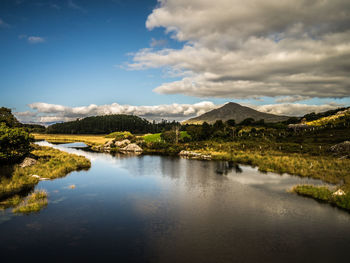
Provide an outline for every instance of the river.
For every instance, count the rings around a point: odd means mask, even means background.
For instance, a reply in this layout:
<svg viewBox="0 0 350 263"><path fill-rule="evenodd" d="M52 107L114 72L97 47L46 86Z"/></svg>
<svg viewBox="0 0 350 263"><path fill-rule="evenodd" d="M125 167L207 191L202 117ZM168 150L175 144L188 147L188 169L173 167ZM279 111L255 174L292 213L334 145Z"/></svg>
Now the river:
<svg viewBox="0 0 350 263"><path fill-rule="evenodd" d="M95 153L72 147L83 146L78 144L53 145L43 141L40 145L49 145L62 150L83 155L91 160L92 166L88 171L73 172L63 178L39 183L35 189L46 189L49 194L49 206L38 213L29 215L15 215L8 211L0 211L0 242L1 262L178 262L332 262L347 259L350 246L350 214L334 207L287 192L293 185L303 183L323 184L321 181L283 174L261 173L254 167L230 165L226 162L191 160L173 157L157 156L114 156L102 153Z"/></svg>

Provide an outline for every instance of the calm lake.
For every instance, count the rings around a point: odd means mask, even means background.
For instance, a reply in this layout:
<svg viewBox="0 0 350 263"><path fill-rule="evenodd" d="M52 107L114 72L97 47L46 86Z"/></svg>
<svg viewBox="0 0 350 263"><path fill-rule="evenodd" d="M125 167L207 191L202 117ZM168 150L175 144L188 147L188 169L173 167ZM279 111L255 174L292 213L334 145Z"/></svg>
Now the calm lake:
<svg viewBox="0 0 350 263"><path fill-rule="evenodd" d="M14 215L9 211L0 211L0 242L1 262L187 262L332 262L349 258L350 244L350 214L339 209L287 192L293 185L303 183L321 184L320 181L296 177L288 175L264 174L249 166L232 166L225 162L189 160L179 158L159 156L131 156L94 153L70 147L81 146L80 144L52 145L43 141L40 145L50 145L56 148L88 157L92 163L91 170L74 172L61 179L40 182L36 189L46 189L49 194L49 206L37 214L25 215ZM75 185L74 190L69 187Z"/></svg>

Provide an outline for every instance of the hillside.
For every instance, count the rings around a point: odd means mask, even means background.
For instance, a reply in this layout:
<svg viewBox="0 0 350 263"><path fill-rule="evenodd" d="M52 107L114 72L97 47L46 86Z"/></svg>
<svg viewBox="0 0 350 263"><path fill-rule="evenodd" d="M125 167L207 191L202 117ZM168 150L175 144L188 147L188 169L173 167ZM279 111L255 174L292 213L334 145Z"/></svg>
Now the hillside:
<svg viewBox="0 0 350 263"><path fill-rule="evenodd" d="M260 112L253 109L236 103L230 102L219 108L213 110L194 118L188 120L183 122L183 124L200 124L204 122L213 123L217 120L228 121L226 120L234 119L236 123L238 123L248 118L252 118L256 121L263 119L266 122L273 122L286 121L289 117L285 116L281 116Z"/></svg>
<svg viewBox="0 0 350 263"><path fill-rule="evenodd" d="M344 124L349 123L350 119L350 108L342 108L342 109L337 111L336 113L310 121L306 122L305 124L312 126L323 126L331 124L336 125L340 124Z"/></svg>
<svg viewBox="0 0 350 263"><path fill-rule="evenodd" d="M121 131L128 131L135 134L142 133L154 133L162 131L164 129L168 129L177 123L164 121L159 123L152 123L145 119L132 115L116 114L114 115L109 115L88 117L74 121L66 122L62 123L58 123L51 125L47 128L46 132L52 134L108 134L112 132Z"/></svg>

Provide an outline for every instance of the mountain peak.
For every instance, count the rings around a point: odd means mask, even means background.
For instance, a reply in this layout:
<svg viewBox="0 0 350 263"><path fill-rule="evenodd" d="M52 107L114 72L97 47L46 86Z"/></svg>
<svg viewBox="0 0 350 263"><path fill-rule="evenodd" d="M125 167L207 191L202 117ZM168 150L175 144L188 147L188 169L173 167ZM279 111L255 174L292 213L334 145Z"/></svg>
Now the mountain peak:
<svg viewBox="0 0 350 263"><path fill-rule="evenodd" d="M242 121L247 118L252 118L256 121L263 119L267 122L277 122L286 120L289 118L286 116L282 116L271 114L260 112L251 108L244 106L234 102L229 102L221 107L208 112L194 118L192 118L184 122L184 124L200 124L204 122L213 123L218 120L226 121L230 119L234 119L238 123Z"/></svg>

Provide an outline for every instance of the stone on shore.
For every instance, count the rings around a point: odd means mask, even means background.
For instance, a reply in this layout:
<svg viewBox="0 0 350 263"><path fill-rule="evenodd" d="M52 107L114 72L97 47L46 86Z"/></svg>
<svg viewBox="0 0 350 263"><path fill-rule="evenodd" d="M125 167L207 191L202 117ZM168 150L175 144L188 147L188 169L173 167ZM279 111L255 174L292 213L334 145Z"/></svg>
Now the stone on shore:
<svg viewBox="0 0 350 263"><path fill-rule="evenodd" d="M130 152L141 152L144 150L141 147L136 144L132 143L121 149L120 149L121 151Z"/></svg>
<svg viewBox="0 0 350 263"><path fill-rule="evenodd" d="M183 150L179 153L179 157L180 156L192 159L202 159L209 160L211 159L211 155L209 155L198 153L191 151L187 151Z"/></svg>
<svg viewBox="0 0 350 263"><path fill-rule="evenodd" d="M23 161L19 166L22 168L28 167L33 165L37 162L36 160L32 158L26 157Z"/></svg>
<svg viewBox="0 0 350 263"><path fill-rule="evenodd" d="M117 147L124 147L130 144L131 143L130 140L126 139L121 141L117 141L113 144Z"/></svg>
<svg viewBox="0 0 350 263"><path fill-rule="evenodd" d="M335 196L342 196L346 194L342 189L338 189L337 191L332 194Z"/></svg>

